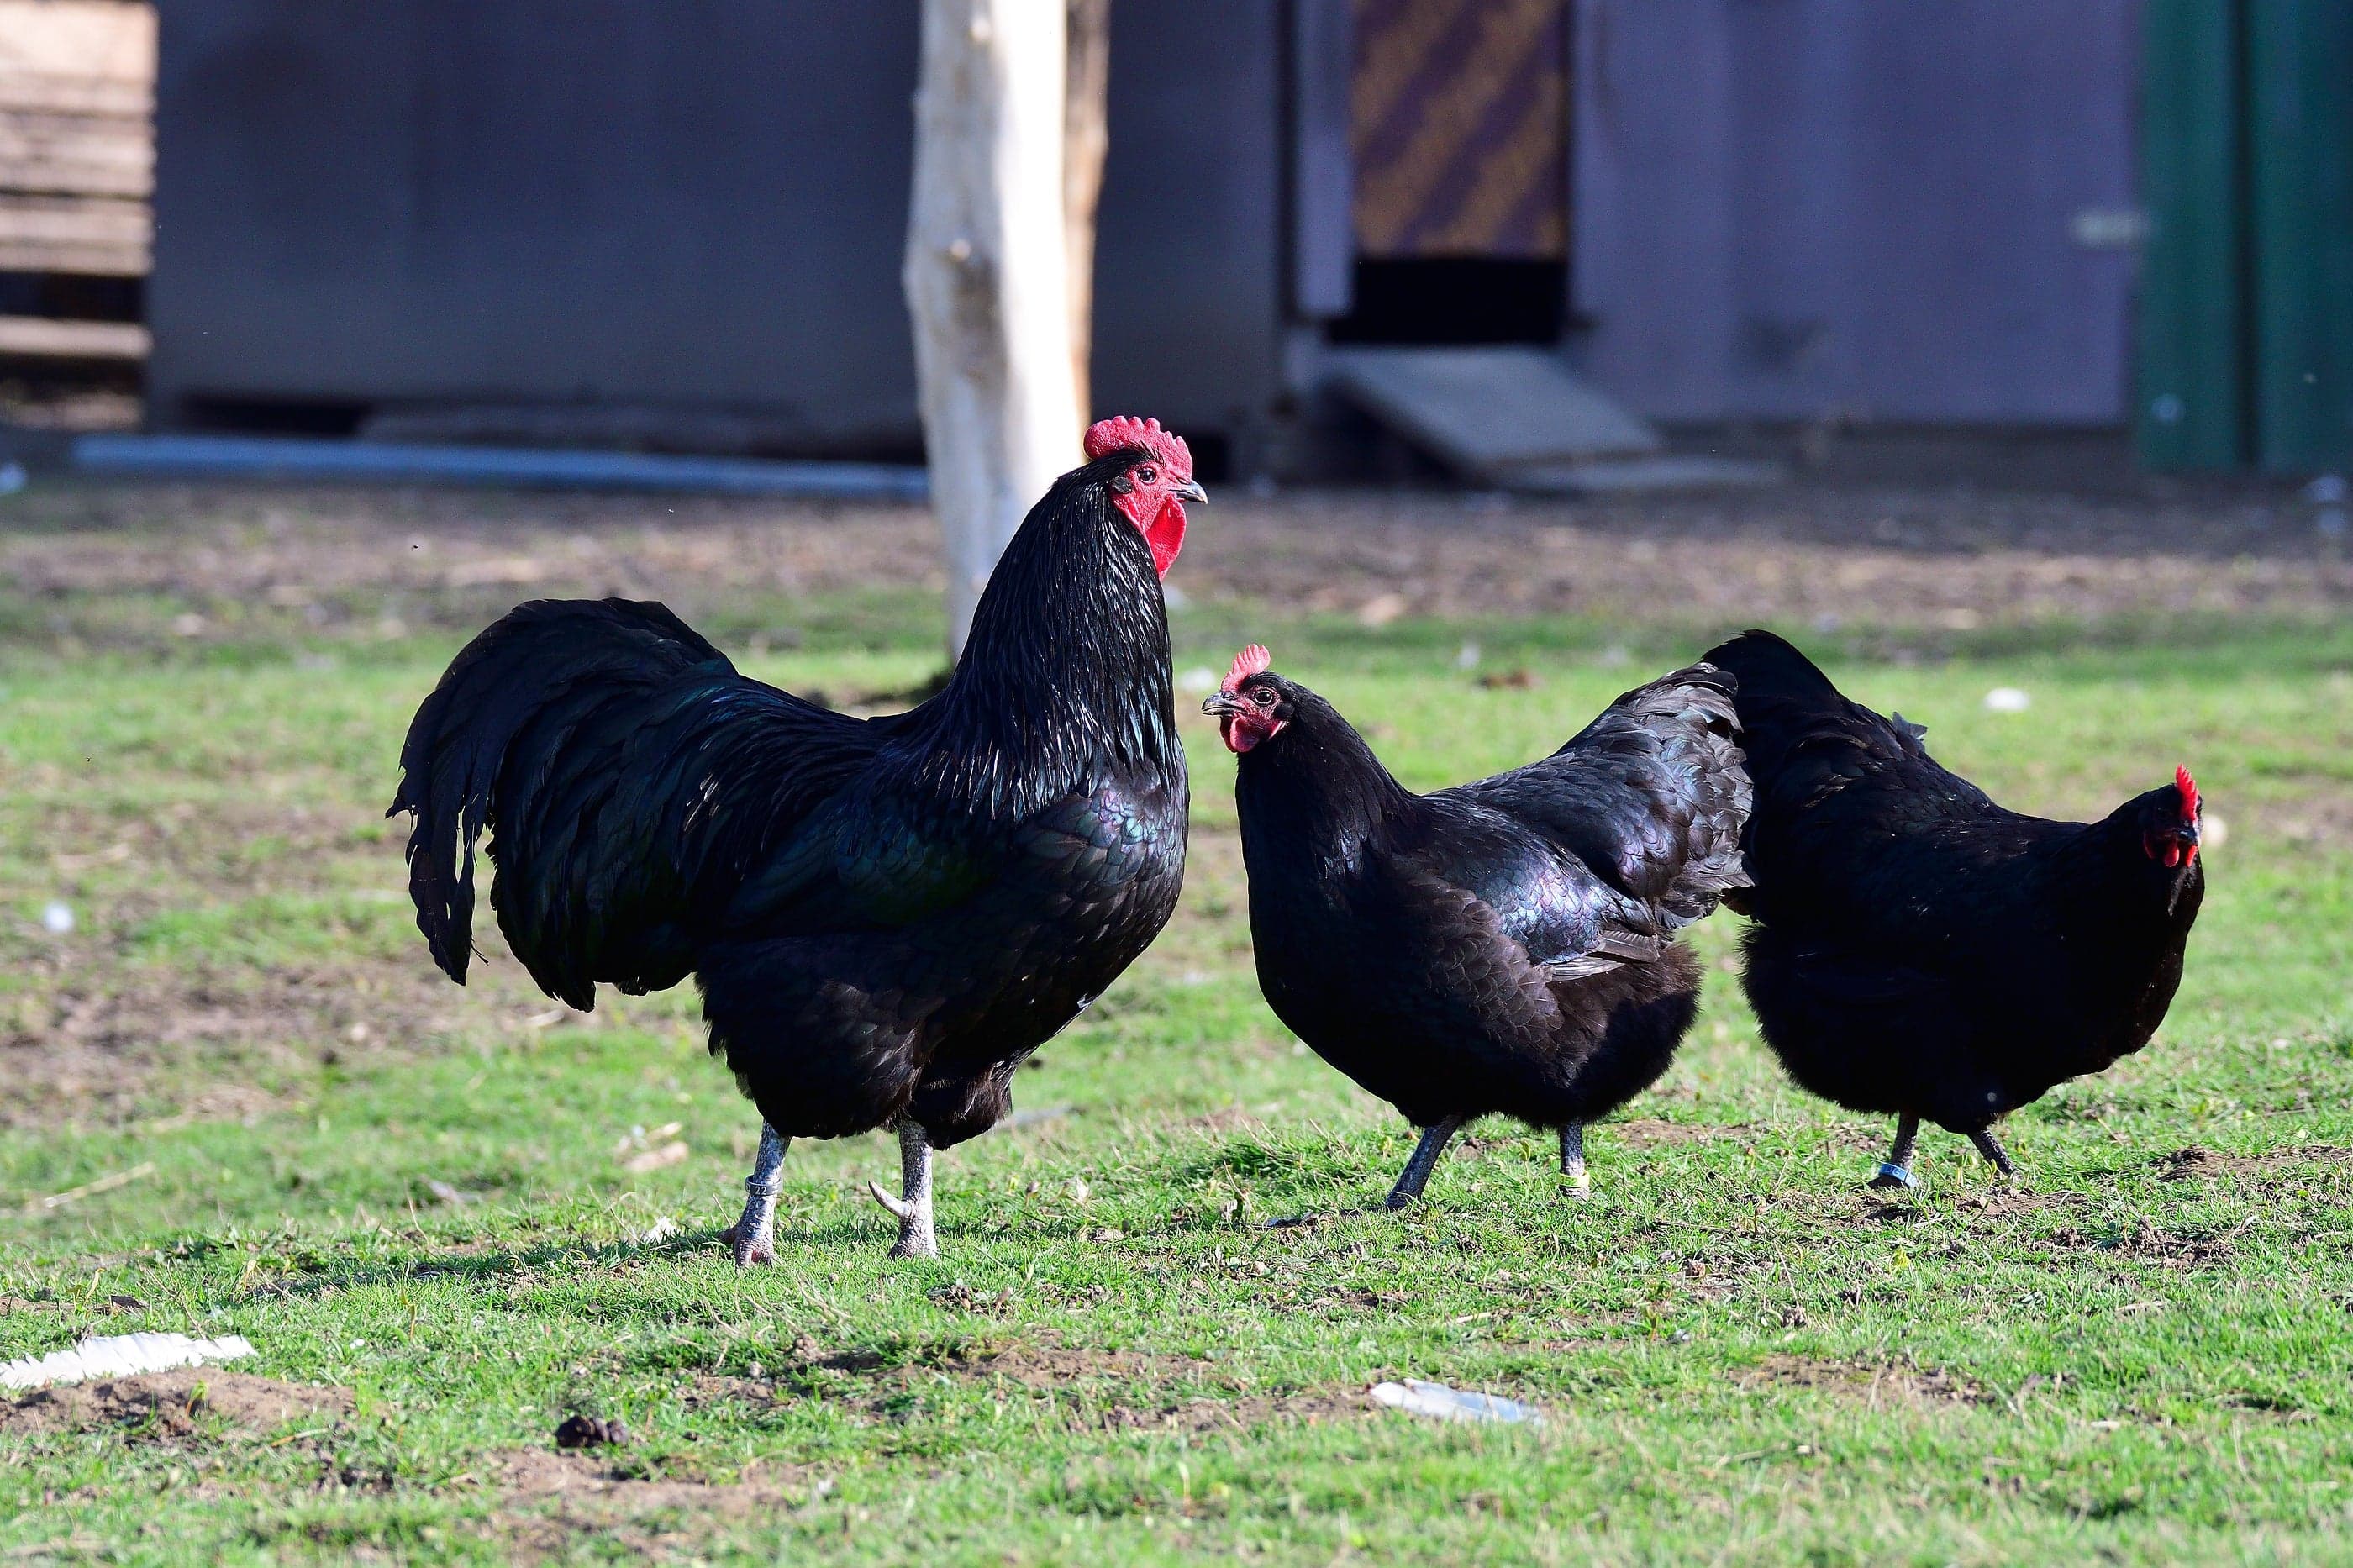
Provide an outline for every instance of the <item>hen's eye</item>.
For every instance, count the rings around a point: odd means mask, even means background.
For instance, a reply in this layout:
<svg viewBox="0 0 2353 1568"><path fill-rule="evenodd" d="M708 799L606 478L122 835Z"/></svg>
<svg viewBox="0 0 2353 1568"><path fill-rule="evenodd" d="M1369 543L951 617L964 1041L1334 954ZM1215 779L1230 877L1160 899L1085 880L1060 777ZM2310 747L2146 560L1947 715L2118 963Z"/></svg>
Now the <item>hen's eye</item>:
<svg viewBox="0 0 2353 1568"><path fill-rule="evenodd" d="M1149 467L1145 467L1136 469L1136 477L1142 482L1147 484L1155 482L1156 478L1155 470Z"/></svg>
<svg viewBox="0 0 2353 1568"><path fill-rule="evenodd" d="M1271 708L1275 700L1275 694L1270 689L1261 688L1254 690L1252 696L1261 706Z"/></svg>

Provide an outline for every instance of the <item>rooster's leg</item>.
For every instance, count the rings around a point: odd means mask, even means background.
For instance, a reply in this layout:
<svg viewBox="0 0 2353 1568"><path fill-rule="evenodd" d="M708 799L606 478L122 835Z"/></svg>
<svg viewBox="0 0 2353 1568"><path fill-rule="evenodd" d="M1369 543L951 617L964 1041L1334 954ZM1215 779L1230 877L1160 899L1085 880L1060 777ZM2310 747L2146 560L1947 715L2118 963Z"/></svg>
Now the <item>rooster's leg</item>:
<svg viewBox="0 0 2353 1568"><path fill-rule="evenodd" d="M1560 1171L1573 1194L1581 1197L1590 1191L1583 1143L1583 1124L1570 1123L1559 1131Z"/></svg>
<svg viewBox="0 0 2353 1568"><path fill-rule="evenodd" d="M1909 1170L1919 1129L1919 1116L1907 1112L1901 1116L1894 1143L1887 1159L1881 1163L1870 1184L1875 1188L1917 1188L1920 1184L1919 1178Z"/></svg>
<svg viewBox="0 0 2353 1568"><path fill-rule="evenodd" d="M1979 1152L1995 1166L1998 1171L2005 1179L2014 1174L2015 1167L2000 1142L1989 1129L1969 1134L1971 1141Z"/></svg>
<svg viewBox="0 0 2353 1568"><path fill-rule="evenodd" d="M1451 1117L1443 1120L1424 1131L1413 1154L1387 1200L1387 1207L1393 1209L1403 1208L1420 1196L1432 1170L1450 1142L1464 1122L1462 1117Z"/></svg>
<svg viewBox="0 0 2353 1568"><path fill-rule="evenodd" d="M773 1232L775 1211L780 1186L780 1167L790 1142L764 1121L754 1172L745 1179L746 1203L740 1218L722 1237L733 1244L738 1268L774 1263Z"/></svg>
<svg viewBox="0 0 2353 1568"><path fill-rule="evenodd" d="M911 1117L902 1117L897 1124L902 1155L903 1197L895 1200L877 1184L870 1183L869 1189L878 1203L900 1220L900 1237L889 1253L892 1258L937 1258L938 1252L934 1223L931 1145L923 1126Z"/></svg>

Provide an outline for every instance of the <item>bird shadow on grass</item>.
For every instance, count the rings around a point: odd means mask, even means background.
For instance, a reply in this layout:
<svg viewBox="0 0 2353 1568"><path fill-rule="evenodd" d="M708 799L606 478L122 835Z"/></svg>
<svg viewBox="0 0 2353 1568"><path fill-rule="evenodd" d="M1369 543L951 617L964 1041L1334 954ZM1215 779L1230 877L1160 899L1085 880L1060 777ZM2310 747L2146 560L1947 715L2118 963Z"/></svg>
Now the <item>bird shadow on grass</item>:
<svg viewBox="0 0 2353 1568"><path fill-rule="evenodd" d="M429 1252L406 1260L332 1265L300 1277L269 1281L252 1291L254 1296L317 1297L352 1289L417 1283L459 1285L562 1271L617 1270L633 1262L664 1259L728 1262L727 1274L735 1275L725 1226L687 1228L654 1242L545 1243L514 1248L458 1242L465 1250ZM879 1215L806 1226L779 1226L773 1237L779 1258L860 1258L883 1254L895 1232ZM1027 1243L1100 1245L1090 1238L1101 1226L1091 1221L1036 1218L1022 1226L1018 1237ZM978 1247L1008 1239L1008 1233L993 1226L942 1221L937 1232L944 1257L930 1266L953 1265L958 1247ZM747 1280L794 1274L789 1264L782 1269L757 1267L740 1275Z"/></svg>

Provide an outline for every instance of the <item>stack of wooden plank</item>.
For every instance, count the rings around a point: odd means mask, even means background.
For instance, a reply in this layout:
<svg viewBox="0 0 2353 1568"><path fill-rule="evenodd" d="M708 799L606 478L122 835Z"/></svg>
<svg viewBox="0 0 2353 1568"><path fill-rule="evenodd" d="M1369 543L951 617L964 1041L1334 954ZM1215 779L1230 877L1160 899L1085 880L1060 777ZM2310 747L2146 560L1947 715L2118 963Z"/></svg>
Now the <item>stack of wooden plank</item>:
<svg viewBox="0 0 2353 1568"><path fill-rule="evenodd" d="M152 239L155 16L153 5L116 0L0 0L0 273L137 279L149 271ZM110 358L144 354L145 331L132 323L73 321L0 315L0 353Z"/></svg>

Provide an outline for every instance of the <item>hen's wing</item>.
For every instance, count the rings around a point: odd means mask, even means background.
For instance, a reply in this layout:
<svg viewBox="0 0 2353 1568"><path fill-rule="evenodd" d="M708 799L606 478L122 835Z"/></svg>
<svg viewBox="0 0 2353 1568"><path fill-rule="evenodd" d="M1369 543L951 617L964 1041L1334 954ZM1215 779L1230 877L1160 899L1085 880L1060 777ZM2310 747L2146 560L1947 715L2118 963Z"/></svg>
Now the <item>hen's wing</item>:
<svg viewBox="0 0 2353 1568"><path fill-rule="evenodd" d="M1374 857L1376 896L1398 906L1402 926L1424 932L1436 950L1460 948L1441 964L1461 967L1477 952L1476 968L1499 963L1514 987L1539 996L1551 981L1578 978L1661 956L1672 936L1650 903L1619 889L1534 826L1451 790L1425 799L1418 828ZM1493 975L1473 983L1467 972L1460 984L1485 992L1497 988Z"/></svg>
<svg viewBox="0 0 2353 1568"><path fill-rule="evenodd" d="M1629 931L1654 951L1669 932L1708 913L1726 890L1746 886L1739 843L1750 805L1750 786L1736 738L1733 679L1722 670L1700 663L1624 694L1555 754L1533 764L1439 794L1504 814L1586 867L1625 901Z"/></svg>
<svg viewBox="0 0 2353 1568"><path fill-rule="evenodd" d="M689 970L696 939L729 916L755 869L776 898L790 897L792 881L766 868L875 752L886 726L847 717L737 674L723 656L659 604L617 600L527 603L488 628L461 652L416 715L401 755L404 775L390 812L416 814L407 852L418 922L440 967L462 984L470 950L474 842L487 827L498 874L492 899L510 944L543 988L576 1007L590 1007L599 980L635 993L677 983Z"/></svg>

